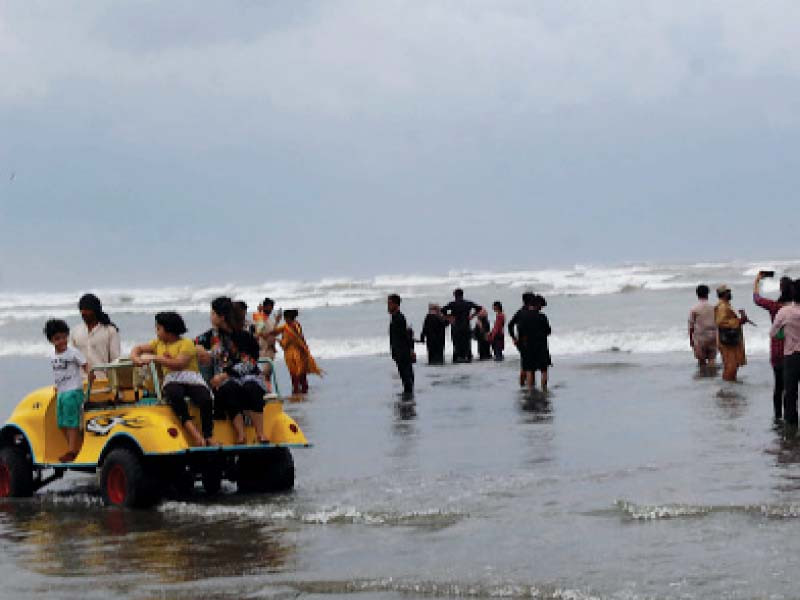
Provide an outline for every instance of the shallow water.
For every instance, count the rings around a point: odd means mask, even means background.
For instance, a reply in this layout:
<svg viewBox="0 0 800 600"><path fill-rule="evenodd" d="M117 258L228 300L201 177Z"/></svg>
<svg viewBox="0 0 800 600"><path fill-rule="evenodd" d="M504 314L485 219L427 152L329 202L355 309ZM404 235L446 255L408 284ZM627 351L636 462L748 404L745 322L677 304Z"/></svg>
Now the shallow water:
<svg viewBox="0 0 800 600"><path fill-rule="evenodd" d="M285 404L316 446L295 452L297 487L291 494L241 497L229 489L219 498L170 499L151 511L123 511L101 507L94 478L75 475L44 489L31 500L7 502L0 506L0 571L3 596L53 598L165 598L381 597L708 598L793 597L800 538L795 535L800 515L800 443L783 440L771 422L771 373L766 361L755 359L744 369L742 384L724 384L717 378L699 375L687 354L639 356L613 352L556 361L549 394L529 396L515 388L517 362L417 368L416 403L402 402L392 362L383 357L327 361L328 375L304 401ZM2 359L0 377L8 394L0 403L0 411L7 415L22 391L46 380L38 360Z"/></svg>

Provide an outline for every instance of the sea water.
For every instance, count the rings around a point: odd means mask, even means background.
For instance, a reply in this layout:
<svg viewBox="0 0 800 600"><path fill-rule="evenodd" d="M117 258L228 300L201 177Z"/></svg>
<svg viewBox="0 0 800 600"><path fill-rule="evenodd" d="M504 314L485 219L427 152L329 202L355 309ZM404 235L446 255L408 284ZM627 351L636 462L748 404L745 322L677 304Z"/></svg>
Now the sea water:
<svg viewBox="0 0 800 600"><path fill-rule="evenodd" d="M208 326L208 301L221 292L252 303L265 294L287 309L298 305L311 347L328 373L305 399L286 399L285 410L296 419L315 447L294 452L298 478L292 494L239 496L228 486L219 497L168 498L152 511L123 511L101 507L95 477L73 474L27 499L0 503L0 597L102 598L421 597L613 598L794 598L800 507L800 445L773 426L766 312L751 305L752 277L761 265L737 264L580 268L560 272L453 273L438 277L400 277L220 287L99 291L127 346L152 338L152 312L171 308L184 312L193 334ZM464 285L467 297L484 304L500 299L510 316L528 287L547 296L554 364L549 395L524 393L516 386L519 364L512 351L508 361L428 368L420 351L415 402L404 401L388 349L385 293L396 290L408 299L401 306L418 329L429 301L444 302L455 285ZM62 294L0 294L0 379L4 389L0 410L7 415L24 392L50 381L40 330L48 314L75 318L76 291ZM746 329L749 362L734 385L697 371L688 346L686 318L698 283L733 285L735 307L745 307L759 326ZM798 271L800 263L771 263L762 267Z"/></svg>

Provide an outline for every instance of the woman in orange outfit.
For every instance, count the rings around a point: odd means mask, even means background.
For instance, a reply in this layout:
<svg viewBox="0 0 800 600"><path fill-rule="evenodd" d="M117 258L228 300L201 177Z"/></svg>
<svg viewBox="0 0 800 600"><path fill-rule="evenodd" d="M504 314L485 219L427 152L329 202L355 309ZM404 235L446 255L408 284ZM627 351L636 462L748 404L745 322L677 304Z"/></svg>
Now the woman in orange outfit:
<svg viewBox="0 0 800 600"><path fill-rule="evenodd" d="M293 309L284 311L285 323L273 329L273 335L280 335L280 343L284 353L284 358L291 377L293 394L304 394L308 392L307 376L309 373L322 376L324 372L318 367L306 343L301 325L297 320L298 311Z"/></svg>

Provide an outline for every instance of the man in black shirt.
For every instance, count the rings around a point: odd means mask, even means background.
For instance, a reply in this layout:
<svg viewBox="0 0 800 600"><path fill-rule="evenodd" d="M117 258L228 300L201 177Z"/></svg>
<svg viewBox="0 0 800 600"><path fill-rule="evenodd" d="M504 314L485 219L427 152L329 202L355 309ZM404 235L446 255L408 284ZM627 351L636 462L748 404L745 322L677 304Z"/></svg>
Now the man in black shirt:
<svg viewBox="0 0 800 600"><path fill-rule="evenodd" d="M470 321L480 312L481 306L464 299L464 292L460 288L453 291L454 299L442 309L443 316L452 317L451 336L453 343L453 363L471 362L472 358Z"/></svg>
<svg viewBox="0 0 800 600"><path fill-rule="evenodd" d="M409 395L413 394L414 376L412 363L413 341L410 335L406 320L400 309L401 297L395 293L388 297L388 311L391 316L389 331L390 339L391 355L396 363L399 375L403 383L404 393Z"/></svg>
<svg viewBox="0 0 800 600"><path fill-rule="evenodd" d="M509 323L508 328L509 334L519 350L521 361L520 386L527 385L528 389L533 389L535 382L535 371L540 371L543 391L547 390L548 367L552 365L547 341L547 337L552 333L547 317L541 313L541 309L546 303L543 297L527 291L523 296L523 306L514 316Z"/></svg>

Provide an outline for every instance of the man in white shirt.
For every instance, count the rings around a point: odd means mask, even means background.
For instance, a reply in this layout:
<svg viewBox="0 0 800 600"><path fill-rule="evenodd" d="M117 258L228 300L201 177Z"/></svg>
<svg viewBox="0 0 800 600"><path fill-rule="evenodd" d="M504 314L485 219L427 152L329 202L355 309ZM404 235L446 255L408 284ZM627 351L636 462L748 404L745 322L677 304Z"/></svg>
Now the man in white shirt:
<svg viewBox="0 0 800 600"><path fill-rule="evenodd" d="M254 333L258 341L260 350L260 358L267 358L274 361L277 352L276 347L276 336L272 333L282 318L282 314L280 310L273 317L274 301L267 296L259 306L259 312L254 314L253 324ZM263 371L269 394L273 391L271 382L272 374L272 367L270 363L264 365Z"/></svg>
<svg viewBox="0 0 800 600"><path fill-rule="evenodd" d="M695 289L699 301L690 309L688 324L690 342L699 366L713 365L717 354L717 328L715 319L714 306L708 302L709 287L701 284Z"/></svg>
<svg viewBox="0 0 800 600"><path fill-rule="evenodd" d="M107 314L103 312L100 300L94 294L85 294L79 301L79 308L83 322L72 329L70 336L70 344L79 350L86 358L90 369L95 365L113 362L120 356L120 340L117 326L111 322Z"/></svg>

